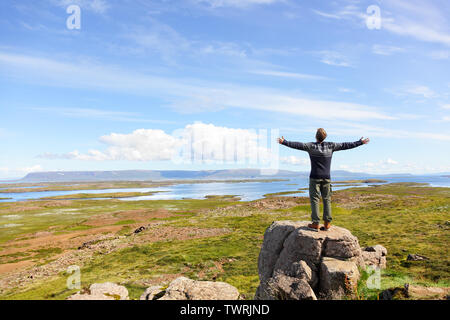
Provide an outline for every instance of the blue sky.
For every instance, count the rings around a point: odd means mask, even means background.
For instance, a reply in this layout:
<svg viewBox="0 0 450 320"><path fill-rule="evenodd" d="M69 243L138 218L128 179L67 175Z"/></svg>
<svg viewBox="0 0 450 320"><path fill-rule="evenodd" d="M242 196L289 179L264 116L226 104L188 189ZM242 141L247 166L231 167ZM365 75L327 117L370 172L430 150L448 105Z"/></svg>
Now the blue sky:
<svg viewBox="0 0 450 320"><path fill-rule="evenodd" d="M33 171L149 169L203 169L259 167L263 164L248 161L256 153L269 157L276 151L270 133L279 133L289 140L313 141L316 128L325 127L331 141L355 141L362 136L371 138L370 145L334 154L333 169L377 173L407 172L416 173L450 172L450 140L450 5L449 1L385 0L358 1L222 0L145 1L141 0L10 0L0 2L0 140L3 151L0 155L0 179L19 177ZM268 146L245 148L239 163L220 153L224 139L253 141L262 134L268 129ZM309 171L308 154L285 148L279 148L279 168ZM174 152L187 146L196 153L202 145L209 150L200 161L174 161ZM66 22L70 15L65 9L75 3L81 10L81 29L68 30ZM367 21L374 21L370 6L377 6L381 17L379 28L370 28Z"/></svg>

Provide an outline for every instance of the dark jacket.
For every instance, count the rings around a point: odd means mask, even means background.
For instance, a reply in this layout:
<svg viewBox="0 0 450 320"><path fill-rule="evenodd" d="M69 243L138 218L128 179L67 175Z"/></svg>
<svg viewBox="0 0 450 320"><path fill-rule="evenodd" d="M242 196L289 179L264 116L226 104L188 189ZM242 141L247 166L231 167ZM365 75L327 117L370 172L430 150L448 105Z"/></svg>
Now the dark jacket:
<svg viewBox="0 0 450 320"><path fill-rule="evenodd" d="M299 142L293 142L284 140L282 144L291 148L300 150L307 151L309 154L311 162L311 169L310 178L319 179L330 179L330 170L333 151L337 151L350 149L363 145L362 141L337 143L331 142L324 142L320 143L316 142L305 143Z"/></svg>

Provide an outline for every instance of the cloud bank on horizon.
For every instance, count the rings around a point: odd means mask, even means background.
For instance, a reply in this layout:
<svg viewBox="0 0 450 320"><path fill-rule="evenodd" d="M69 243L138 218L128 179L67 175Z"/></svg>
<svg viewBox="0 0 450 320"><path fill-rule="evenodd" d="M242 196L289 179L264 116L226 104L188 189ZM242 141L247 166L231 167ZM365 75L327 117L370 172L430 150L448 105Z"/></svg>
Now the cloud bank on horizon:
<svg viewBox="0 0 450 320"><path fill-rule="evenodd" d="M313 141L316 128L324 127L333 141L355 140L368 135L373 142L361 150L335 155L333 169L379 173L405 172L416 173L449 172L450 144L450 21L450 2L442 0L373 0L369 1L341 0L330 2L279 0L177 0L170 1L58 0L26 1L0 3L0 107L2 111L0 138L4 151L0 157L0 179L18 177L32 171L74 170L165 169L214 169L261 165L253 159L272 159L274 150L270 131L277 131L289 140ZM292 170L309 170L307 155L287 149L279 149L280 167ZM67 25L70 14L66 10L72 4L80 7L79 28L69 29ZM181 147L203 161L174 161ZM271 137L266 145L254 144L265 129ZM247 141L250 147L239 149L229 141Z"/></svg>

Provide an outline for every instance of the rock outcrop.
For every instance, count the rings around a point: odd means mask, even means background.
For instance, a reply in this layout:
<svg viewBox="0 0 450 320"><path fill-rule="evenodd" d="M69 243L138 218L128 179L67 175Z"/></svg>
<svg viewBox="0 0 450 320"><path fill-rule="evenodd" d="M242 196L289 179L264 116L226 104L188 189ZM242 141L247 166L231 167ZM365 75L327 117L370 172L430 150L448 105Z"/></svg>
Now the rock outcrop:
<svg viewBox="0 0 450 320"><path fill-rule="evenodd" d="M240 295L237 289L233 286L224 282L202 281L197 281L189 279L185 277L179 277L171 282L165 291L160 287L151 287L147 289L141 297L141 300L236 300L240 298Z"/></svg>
<svg viewBox="0 0 450 320"><path fill-rule="evenodd" d="M337 299L352 292L360 276L358 267L365 267L366 265L385 266L387 251L384 247L380 246L369 247L362 250L359 245L358 239L346 229L334 226L328 231L316 231L306 227L309 222L277 221L266 229L258 261L260 284L255 295L255 299L267 300L276 299Z"/></svg>
<svg viewBox="0 0 450 320"><path fill-rule="evenodd" d="M123 286L118 285L110 282L105 283L96 283L91 285L88 292L84 293L78 292L67 299L68 300L129 300L128 294L128 290Z"/></svg>

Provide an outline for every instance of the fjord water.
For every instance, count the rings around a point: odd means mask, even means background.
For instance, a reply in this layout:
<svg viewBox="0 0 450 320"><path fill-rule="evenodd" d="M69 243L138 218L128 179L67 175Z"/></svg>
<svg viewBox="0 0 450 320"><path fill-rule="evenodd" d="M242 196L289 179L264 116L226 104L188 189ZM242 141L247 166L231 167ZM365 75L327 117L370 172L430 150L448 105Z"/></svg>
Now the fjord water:
<svg viewBox="0 0 450 320"><path fill-rule="evenodd" d="M50 197L83 193L92 194L127 192L146 192L157 191L155 194L149 195L125 198L118 198L125 201L141 200L164 200L193 199L202 199L208 195L235 195L241 198L242 201L248 201L263 198L265 194L296 190L308 187L308 178L293 178L282 181L260 182L224 182L196 183L176 184L169 186L149 188L134 188L87 190L55 191L33 191L18 193L0 193L0 198L9 198L0 202L39 199L45 197ZM388 183L403 182L408 182L427 183L433 187L450 187L450 178L443 176L378 176L375 178L387 181ZM337 177L333 181L372 179L375 177L362 177ZM288 196L308 196L308 190L303 190ZM335 185L332 190L338 190L350 187L348 186L339 186ZM360 185L366 186L374 183Z"/></svg>

